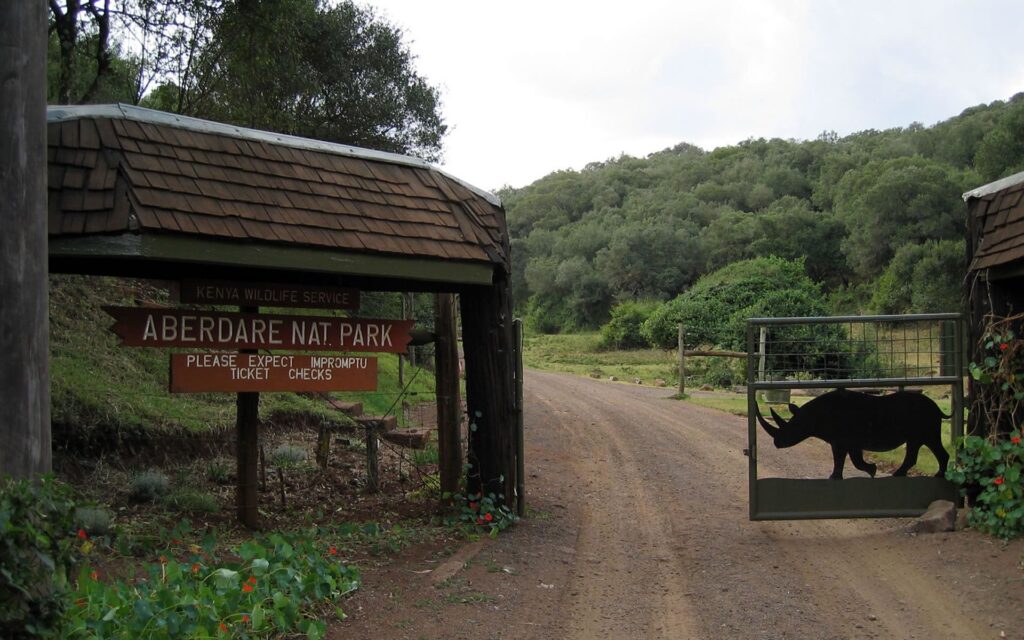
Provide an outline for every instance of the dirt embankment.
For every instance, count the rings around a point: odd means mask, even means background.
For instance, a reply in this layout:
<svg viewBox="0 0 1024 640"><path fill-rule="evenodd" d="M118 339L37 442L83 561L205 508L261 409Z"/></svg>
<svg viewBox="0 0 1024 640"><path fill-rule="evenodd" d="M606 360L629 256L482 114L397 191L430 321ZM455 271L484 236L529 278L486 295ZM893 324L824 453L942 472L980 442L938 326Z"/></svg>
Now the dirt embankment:
<svg viewBox="0 0 1024 640"><path fill-rule="evenodd" d="M1024 540L1006 544L969 532L913 536L906 533L907 520L752 522L747 519L746 420L666 398L667 391L531 371L527 377L527 463L530 518L481 550L459 574L435 586L430 575L445 562L445 550L417 549L385 568L369 572L365 588L346 604L351 618L331 630L334 638L791 638L1024 639L1020 613L1024 604ZM761 450L761 476L825 477L832 465L826 444L809 442L787 451Z"/></svg>

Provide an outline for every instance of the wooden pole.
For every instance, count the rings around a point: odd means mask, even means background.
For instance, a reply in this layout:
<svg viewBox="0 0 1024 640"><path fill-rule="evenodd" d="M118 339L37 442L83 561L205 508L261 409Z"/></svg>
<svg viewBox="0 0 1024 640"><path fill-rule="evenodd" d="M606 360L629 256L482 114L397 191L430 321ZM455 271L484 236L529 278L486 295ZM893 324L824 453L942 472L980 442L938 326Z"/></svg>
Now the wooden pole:
<svg viewBox="0 0 1024 640"><path fill-rule="evenodd" d="M680 396L685 395L685 379L686 375L685 360L685 328L683 324L678 324L678 339L679 377L678 392Z"/></svg>
<svg viewBox="0 0 1024 640"><path fill-rule="evenodd" d="M46 84L47 8L44 2L10 1L0 3L0 191L0 226L0 359L0 404L4 413L0 428L0 474L24 479L51 470L50 400L48 359L49 355L46 179L47 173Z"/></svg>
<svg viewBox="0 0 1024 640"><path fill-rule="evenodd" d="M523 321L517 318L514 322L515 330L516 399L515 407L516 411L516 507L518 517L525 517L526 508L525 485L525 444L524 421L524 373L522 356L523 348Z"/></svg>
<svg viewBox="0 0 1024 640"><path fill-rule="evenodd" d="M257 528L259 523L258 508L259 416L259 392L244 392L237 394L236 402L237 472L236 506L238 521L249 528ZM258 313L258 307L243 306L238 309L244 313ZM241 350L241 353L256 353L256 350Z"/></svg>
<svg viewBox="0 0 1024 640"><path fill-rule="evenodd" d="M462 467L462 448L460 428L460 412L459 359L458 354L455 294L435 294L435 301L435 384L437 411L438 456L440 487L441 493L458 493Z"/></svg>
<svg viewBox="0 0 1024 640"><path fill-rule="evenodd" d="M367 464L367 491L374 494L380 490L378 452L378 431L381 424L376 421L367 421L365 426L366 442Z"/></svg>
<svg viewBox="0 0 1024 640"><path fill-rule="evenodd" d="M493 286L468 288L461 296L462 331L465 356L467 403L471 425L469 436L469 467L467 477L467 490L471 493L481 490L484 494L495 493L511 506L514 500L515 450L514 380L512 310L507 274L496 272Z"/></svg>
<svg viewBox="0 0 1024 640"><path fill-rule="evenodd" d="M406 355L401 353L397 355L398 359L398 383L400 388L404 388L405 381L404 370ZM406 297L405 294L401 294L401 317L403 320L408 318L407 311Z"/></svg>
<svg viewBox="0 0 1024 640"><path fill-rule="evenodd" d="M758 365L758 377L760 381L766 381L765 375L766 371L766 351L767 327L761 326L759 333L759 341L758 352L759 356Z"/></svg>

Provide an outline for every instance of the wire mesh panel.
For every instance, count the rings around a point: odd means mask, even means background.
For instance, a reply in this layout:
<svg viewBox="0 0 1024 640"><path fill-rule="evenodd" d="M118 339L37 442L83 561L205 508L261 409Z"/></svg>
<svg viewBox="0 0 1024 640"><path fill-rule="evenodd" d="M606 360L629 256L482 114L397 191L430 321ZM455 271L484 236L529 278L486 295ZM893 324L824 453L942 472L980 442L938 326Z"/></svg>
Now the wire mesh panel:
<svg viewBox="0 0 1024 640"><path fill-rule="evenodd" d="M941 442L942 418L949 418L952 441L963 435L963 351L962 318L958 313L909 315L750 319L747 324L748 433L749 437L750 519L780 519L918 516L937 498L955 499L955 488L941 476L948 455ZM828 479L784 478L759 478L757 436L769 435L768 446L787 448L812 437L824 441L831 447L834 466ZM864 460L864 451L891 451L901 445L905 447L904 461L891 477L876 477L877 465ZM939 462L938 477L907 476L921 448L931 449ZM921 391L926 387L948 387L952 416L947 416ZM769 403L789 400L789 392L796 389L818 390L801 406L792 404L776 413ZM843 479L847 456L859 477Z"/></svg>

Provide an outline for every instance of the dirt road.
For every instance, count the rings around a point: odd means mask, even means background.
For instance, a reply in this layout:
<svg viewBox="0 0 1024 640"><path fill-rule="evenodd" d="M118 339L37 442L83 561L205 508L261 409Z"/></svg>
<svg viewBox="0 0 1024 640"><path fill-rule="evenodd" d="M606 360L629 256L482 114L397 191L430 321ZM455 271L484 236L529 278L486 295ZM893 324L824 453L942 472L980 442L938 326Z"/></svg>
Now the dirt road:
<svg viewBox="0 0 1024 640"><path fill-rule="evenodd" d="M332 631L334 637L413 638L697 638L872 638L941 639L1024 638L1024 597L1023 542L1006 545L970 532L913 536L906 534L907 520L752 522L747 519L746 420L666 398L671 391L530 371L526 378L528 491L531 517L484 548L457 576L435 587L428 574L444 559L414 552L391 567L368 576L366 587L346 607L353 617ZM827 445L807 443L785 452L761 449L761 476L825 477L832 466Z"/></svg>

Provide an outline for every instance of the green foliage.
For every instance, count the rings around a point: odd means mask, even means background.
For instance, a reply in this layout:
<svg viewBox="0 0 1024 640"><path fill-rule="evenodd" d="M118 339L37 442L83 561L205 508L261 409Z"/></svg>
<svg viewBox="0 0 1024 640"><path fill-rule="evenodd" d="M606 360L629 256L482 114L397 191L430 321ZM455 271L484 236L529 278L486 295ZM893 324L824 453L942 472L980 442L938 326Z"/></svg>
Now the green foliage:
<svg viewBox="0 0 1024 640"><path fill-rule="evenodd" d="M1002 538L1009 538L1024 535L1024 437L1019 420L1024 400L1024 344L1009 327L1014 318L991 321L984 335L982 359L969 365L970 376L975 380L976 400L971 410L982 413L971 417L988 430L988 435L973 435L963 438L955 463L947 472L947 478L961 487L961 492L973 498L968 522L980 530Z"/></svg>
<svg viewBox="0 0 1024 640"><path fill-rule="evenodd" d="M403 40L403 32L377 15L372 8L347 1L327 4L314 0L291 0L259 3L228 3L211 31L211 44L198 53L193 70L195 77L181 110L189 114L251 127L382 150L417 155L429 160L437 160L447 128L440 113L440 93L414 69L414 56Z"/></svg>
<svg viewBox="0 0 1024 640"><path fill-rule="evenodd" d="M843 243L843 249L854 272L860 276L873 277L881 272L899 247L909 243L919 244L931 240L952 240L962 238L965 213L959 197L963 190L963 185L949 168L936 161L916 156L872 161L846 174L838 185L835 208L837 217L845 226L848 234Z"/></svg>
<svg viewBox="0 0 1024 640"><path fill-rule="evenodd" d="M129 489L129 495L131 499L137 502L154 502L164 496L169 491L169 478L164 474L155 470L148 470L137 474L132 480Z"/></svg>
<svg viewBox="0 0 1024 640"><path fill-rule="evenodd" d="M304 448L298 445L286 443L275 448L271 454L271 460L274 465L278 467L289 468L294 468L305 462L307 458L307 454Z"/></svg>
<svg viewBox="0 0 1024 640"><path fill-rule="evenodd" d="M492 539L502 531L514 525L520 519L508 506L504 505L500 497L493 493L486 495L479 493L466 496L459 494L451 494L445 493L441 498L451 500L454 512L445 521L448 526L458 526L467 527L472 530L477 529L484 529Z"/></svg>
<svg viewBox="0 0 1024 640"><path fill-rule="evenodd" d="M190 637L222 637L263 638L303 632L308 638L323 638L327 625L318 619L320 610L358 587L358 570L338 562L337 546L320 547L304 534L273 534L242 543L221 559L216 553L216 539L209 534L201 546L181 550L180 557L167 553L159 563L147 563L142 567L143 580L127 582L118 579L108 580L87 568L81 572L66 615L65 638L121 638L164 639ZM336 607L336 615L343 619L344 613Z"/></svg>
<svg viewBox="0 0 1024 640"><path fill-rule="evenodd" d="M0 627L5 638L60 637L61 619L65 608L68 576L76 561L74 529L75 508L69 487L48 476L35 481L3 479L0 483Z"/></svg>
<svg viewBox="0 0 1024 640"><path fill-rule="evenodd" d="M107 509L99 507L82 506L78 507L74 510L74 521L77 528L83 530L90 536L99 535L105 535L111 533L113 518L113 514Z"/></svg>
<svg viewBox="0 0 1024 640"><path fill-rule="evenodd" d="M807 275L827 293L842 290L834 305L857 312L869 310L872 282L884 273L901 247L936 242L938 250L914 262L926 263L913 286L913 296L902 309L953 308L957 293L948 285L961 275L951 243L963 242L964 209L960 194L985 180L1024 169L1023 95L974 107L929 129L916 123L904 128L863 131L844 137L829 132L809 141L751 139L707 153L686 143L640 158L625 156L589 164L581 171L557 171L523 188L502 190L515 258L512 277L515 303L536 330L548 332L594 328L604 324L616 302L641 298L672 299L685 292L702 276L738 261L771 256L802 261Z"/></svg>
<svg viewBox="0 0 1024 640"><path fill-rule="evenodd" d="M611 318L601 331L601 347L607 349L637 349L649 346L641 331L642 324L660 304L656 301L650 300L622 302L611 309Z"/></svg>
<svg viewBox="0 0 1024 640"><path fill-rule="evenodd" d="M946 478L959 486L963 495L974 495L968 516L968 523L980 531L1002 538L1012 538L1024 535L1024 445L1021 432L1013 432L1005 439L976 436L967 436L961 441L955 464L947 470Z"/></svg>
<svg viewBox="0 0 1024 640"><path fill-rule="evenodd" d="M879 313L919 313L957 311L961 309L961 285L966 269L964 253L964 244L962 240L944 240L940 241L929 241L923 244L907 244L897 250L892 260L878 279L871 301L871 307Z"/></svg>
<svg viewBox="0 0 1024 640"><path fill-rule="evenodd" d="M193 488L179 488L167 494L162 500L163 504L172 509L181 512L215 513L220 510L220 505L216 498L209 493Z"/></svg>
<svg viewBox="0 0 1024 640"><path fill-rule="evenodd" d="M737 262L703 277L685 293L655 310L643 326L643 332L651 344L667 349L673 348L677 342L677 328L680 323L686 327L687 343L693 345L707 345L736 350L745 350L746 320L751 317L807 316L824 315L825 305L818 287L806 275L801 261L791 261L773 257L766 257Z"/></svg>

